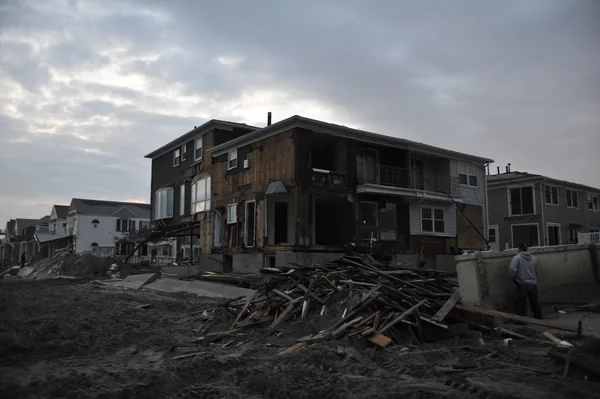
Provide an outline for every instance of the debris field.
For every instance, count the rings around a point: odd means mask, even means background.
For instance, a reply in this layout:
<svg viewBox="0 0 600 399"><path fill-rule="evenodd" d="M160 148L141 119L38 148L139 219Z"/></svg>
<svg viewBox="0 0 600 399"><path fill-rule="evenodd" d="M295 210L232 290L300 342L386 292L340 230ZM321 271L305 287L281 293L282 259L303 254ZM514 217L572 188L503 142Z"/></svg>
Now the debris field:
<svg viewBox="0 0 600 399"><path fill-rule="evenodd" d="M546 320L541 321L460 305L455 278L435 270L389 266L364 255L350 255L330 264L308 268L292 265L288 268L266 269L253 297L220 300L185 294L169 294L143 290L119 289L85 280L0 280L0 396L10 398L395 398L545 398L600 397L600 341L589 337L578 338L578 326L561 326ZM519 325L498 323L503 320L520 321Z"/></svg>

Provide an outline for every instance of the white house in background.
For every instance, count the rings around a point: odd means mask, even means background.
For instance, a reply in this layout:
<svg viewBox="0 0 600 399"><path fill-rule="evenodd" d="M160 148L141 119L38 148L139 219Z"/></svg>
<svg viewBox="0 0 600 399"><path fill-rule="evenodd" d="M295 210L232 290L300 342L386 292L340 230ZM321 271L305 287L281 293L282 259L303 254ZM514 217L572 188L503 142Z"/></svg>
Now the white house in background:
<svg viewBox="0 0 600 399"><path fill-rule="evenodd" d="M53 236L62 237L67 236L67 218L69 210L69 205L54 205L51 212L49 222L48 229L48 233Z"/></svg>
<svg viewBox="0 0 600 399"><path fill-rule="evenodd" d="M76 253L93 252L110 255L128 255L132 247L124 248L116 242L115 238L121 237L124 233L149 227L151 208L150 204L96 200L73 198L68 210L67 221L67 235L73 235L74 249ZM144 246L137 255L147 255L147 246Z"/></svg>

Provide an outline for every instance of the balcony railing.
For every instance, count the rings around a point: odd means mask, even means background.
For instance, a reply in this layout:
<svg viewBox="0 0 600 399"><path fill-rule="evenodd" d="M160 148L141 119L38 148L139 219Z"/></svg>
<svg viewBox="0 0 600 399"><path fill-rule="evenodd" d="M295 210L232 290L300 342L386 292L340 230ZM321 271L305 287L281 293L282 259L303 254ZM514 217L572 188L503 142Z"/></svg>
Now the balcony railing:
<svg viewBox="0 0 600 399"><path fill-rule="evenodd" d="M383 165L379 165L372 168L361 168L359 164L357 176L360 184L370 183L396 187L440 192L452 195L460 195L460 184L458 179L445 175L411 169Z"/></svg>
<svg viewBox="0 0 600 399"><path fill-rule="evenodd" d="M600 232L591 232L589 233L578 233L578 243L581 244L593 244L600 245Z"/></svg>

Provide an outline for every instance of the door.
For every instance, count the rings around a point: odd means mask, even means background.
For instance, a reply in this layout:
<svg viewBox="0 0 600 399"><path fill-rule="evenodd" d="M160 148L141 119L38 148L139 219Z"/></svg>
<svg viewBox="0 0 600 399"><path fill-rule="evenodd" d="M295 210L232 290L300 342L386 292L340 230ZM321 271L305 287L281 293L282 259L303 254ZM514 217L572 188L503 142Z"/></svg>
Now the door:
<svg viewBox="0 0 600 399"><path fill-rule="evenodd" d="M547 245L552 246L556 245L560 245L561 241L560 232L560 226L559 224L547 223Z"/></svg>
<svg viewBox="0 0 600 399"><path fill-rule="evenodd" d="M213 235L213 245L216 249L217 248L221 247L221 241L222 219L222 215L219 213L215 211L216 212L213 212L214 217L214 221L213 228L214 228Z"/></svg>
<svg viewBox="0 0 600 399"><path fill-rule="evenodd" d="M274 231L275 244L288 244L288 203L284 202L275 202L274 207L274 223L275 233Z"/></svg>
<svg viewBox="0 0 600 399"><path fill-rule="evenodd" d="M516 248L520 244L524 244L528 247L534 246L538 246L539 244L538 224L528 224L524 225L511 225L512 233L512 248Z"/></svg>
<svg viewBox="0 0 600 399"><path fill-rule="evenodd" d="M418 189L424 189L425 185L425 168L424 161L420 159L412 158L410 159L411 173L412 183L412 187Z"/></svg>
<svg viewBox="0 0 600 399"><path fill-rule="evenodd" d="M498 251L500 250L499 243L499 229L497 225L490 225L488 231L488 237L489 249L493 251Z"/></svg>

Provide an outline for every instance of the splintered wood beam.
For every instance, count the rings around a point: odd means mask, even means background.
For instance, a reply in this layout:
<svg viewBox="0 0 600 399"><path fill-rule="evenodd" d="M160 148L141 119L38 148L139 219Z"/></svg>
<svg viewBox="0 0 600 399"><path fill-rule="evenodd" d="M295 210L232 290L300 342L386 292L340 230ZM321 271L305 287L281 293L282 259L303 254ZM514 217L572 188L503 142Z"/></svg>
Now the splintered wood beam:
<svg viewBox="0 0 600 399"><path fill-rule="evenodd" d="M439 310L431 319L433 321L438 323L442 322L449 312L453 309L460 299L460 294L459 290L456 290L443 306Z"/></svg>
<svg viewBox="0 0 600 399"><path fill-rule="evenodd" d="M578 333L578 327L554 323L544 320L536 319L528 317L516 315L495 310L472 306L457 304L454 308L474 313L482 314L484 315L503 318L509 320L517 321L529 324L544 326L544 327Z"/></svg>
<svg viewBox="0 0 600 399"><path fill-rule="evenodd" d="M378 332L383 333L392 327L396 324L412 314L413 313L428 300L424 299L404 312L399 316L390 322Z"/></svg>
<svg viewBox="0 0 600 399"><path fill-rule="evenodd" d="M230 328L230 331L234 329L236 324L239 322L243 315L245 313L252 302L256 297L258 295L258 291L256 291L252 296L248 298L242 309L241 309Z"/></svg>

